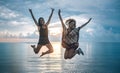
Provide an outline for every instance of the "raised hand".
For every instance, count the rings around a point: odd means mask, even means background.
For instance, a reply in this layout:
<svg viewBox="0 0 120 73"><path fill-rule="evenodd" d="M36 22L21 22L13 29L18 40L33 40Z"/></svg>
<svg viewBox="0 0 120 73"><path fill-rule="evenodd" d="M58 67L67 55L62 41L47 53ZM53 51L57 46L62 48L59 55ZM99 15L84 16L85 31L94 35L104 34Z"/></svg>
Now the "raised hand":
<svg viewBox="0 0 120 73"><path fill-rule="evenodd" d="M35 18L32 12L32 9L29 9L29 11L36 25L38 26L37 20Z"/></svg>
<svg viewBox="0 0 120 73"><path fill-rule="evenodd" d="M53 14L54 8L51 8L51 10L52 10L48 20L46 24L48 25L50 22L51 18Z"/></svg>
<svg viewBox="0 0 120 73"><path fill-rule="evenodd" d="M32 9L29 9L30 12L32 12Z"/></svg>
<svg viewBox="0 0 120 73"><path fill-rule="evenodd" d="M78 26L79 30L85 26L90 22L92 18L91 17L88 21L79 27Z"/></svg>
<svg viewBox="0 0 120 73"><path fill-rule="evenodd" d="M51 8L52 11L54 11L54 8Z"/></svg>
<svg viewBox="0 0 120 73"><path fill-rule="evenodd" d="M90 18L89 20L90 22L92 18Z"/></svg>
<svg viewBox="0 0 120 73"><path fill-rule="evenodd" d="M58 13L60 16L61 11L59 8Z"/></svg>
<svg viewBox="0 0 120 73"><path fill-rule="evenodd" d="M90 18L87 23L89 23L90 22L92 18Z"/></svg>

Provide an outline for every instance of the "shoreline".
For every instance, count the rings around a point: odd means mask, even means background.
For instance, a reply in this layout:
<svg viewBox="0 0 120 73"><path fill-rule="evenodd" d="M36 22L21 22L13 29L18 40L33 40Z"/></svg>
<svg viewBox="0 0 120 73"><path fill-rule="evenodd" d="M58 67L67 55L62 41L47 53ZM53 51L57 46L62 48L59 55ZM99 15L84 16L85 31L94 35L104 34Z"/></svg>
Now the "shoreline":
<svg viewBox="0 0 120 73"><path fill-rule="evenodd" d="M24 38L26 39L22 38L24 39L18 38L0 38L0 43L37 43L38 41L38 39L34 39ZM59 41L49 41L53 43L56 42L61 42Z"/></svg>

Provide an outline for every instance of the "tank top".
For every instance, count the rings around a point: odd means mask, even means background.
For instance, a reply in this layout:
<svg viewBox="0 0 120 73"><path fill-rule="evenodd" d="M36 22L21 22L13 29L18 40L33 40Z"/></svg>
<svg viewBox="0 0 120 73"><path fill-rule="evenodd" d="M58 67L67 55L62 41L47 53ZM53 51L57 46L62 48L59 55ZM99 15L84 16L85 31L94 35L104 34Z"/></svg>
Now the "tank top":
<svg viewBox="0 0 120 73"><path fill-rule="evenodd" d="M48 29L47 25L43 25L46 27L44 29L41 25L39 32L40 36L40 39L48 39Z"/></svg>
<svg viewBox="0 0 120 73"><path fill-rule="evenodd" d="M65 34L64 37L65 41L64 42L68 44L72 44L78 42L79 38L79 32L78 28L73 29L71 32L69 32L69 34ZM66 29L67 33L68 33L68 32Z"/></svg>

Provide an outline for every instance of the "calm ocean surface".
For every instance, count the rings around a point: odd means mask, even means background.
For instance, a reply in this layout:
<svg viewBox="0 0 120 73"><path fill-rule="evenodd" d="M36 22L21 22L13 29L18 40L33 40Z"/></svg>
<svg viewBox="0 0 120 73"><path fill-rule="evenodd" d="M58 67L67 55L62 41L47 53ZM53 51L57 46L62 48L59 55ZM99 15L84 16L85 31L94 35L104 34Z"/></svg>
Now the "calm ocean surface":
<svg viewBox="0 0 120 73"><path fill-rule="evenodd" d="M44 57L39 57L41 53L41 52L38 53L40 54L34 54L33 49L29 46L32 44L36 44L34 43L0 43L0 73L120 73L120 43L109 42L107 43L94 43L88 42L90 43L85 42L81 42L80 45L85 54L84 56L80 55L76 55L73 59L69 60L69 59L67 60L63 59L63 57L64 49L61 48L60 43L56 42L52 43L53 46L55 51L54 52L53 54L42 56ZM47 49L46 47L42 47L42 49L41 51L46 51Z"/></svg>

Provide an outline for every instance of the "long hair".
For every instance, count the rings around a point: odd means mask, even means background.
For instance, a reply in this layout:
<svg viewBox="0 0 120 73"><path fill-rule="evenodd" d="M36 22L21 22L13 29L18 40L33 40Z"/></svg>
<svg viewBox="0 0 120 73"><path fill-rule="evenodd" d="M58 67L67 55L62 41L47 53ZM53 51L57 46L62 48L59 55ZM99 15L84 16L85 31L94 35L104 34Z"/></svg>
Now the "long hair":
<svg viewBox="0 0 120 73"><path fill-rule="evenodd" d="M43 16L42 18L41 16L38 20L38 26L42 26L43 24L40 23L41 20L45 21L44 20Z"/></svg>

